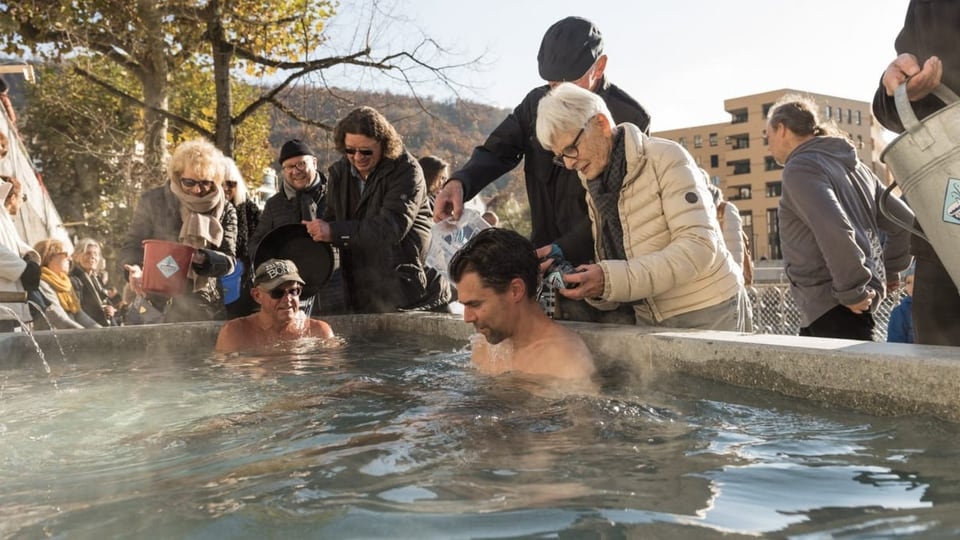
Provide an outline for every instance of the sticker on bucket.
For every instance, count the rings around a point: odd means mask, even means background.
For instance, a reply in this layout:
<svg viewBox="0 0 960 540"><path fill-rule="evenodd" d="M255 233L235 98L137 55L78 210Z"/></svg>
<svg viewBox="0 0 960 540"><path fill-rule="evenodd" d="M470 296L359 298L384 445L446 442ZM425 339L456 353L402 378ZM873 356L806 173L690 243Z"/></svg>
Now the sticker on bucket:
<svg viewBox="0 0 960 540"><path fill-rule="evenodd" d="M168 255L159 261L156 265L156 267L165 278L169 278L179 272L180 267L172 256Z"/></svg>
<svg viewBox="0 0 960 540"><path fill-rule="evenodd" d="M960 180L953 178L948 178L943 208L943 222L960 225Z"/></svg>

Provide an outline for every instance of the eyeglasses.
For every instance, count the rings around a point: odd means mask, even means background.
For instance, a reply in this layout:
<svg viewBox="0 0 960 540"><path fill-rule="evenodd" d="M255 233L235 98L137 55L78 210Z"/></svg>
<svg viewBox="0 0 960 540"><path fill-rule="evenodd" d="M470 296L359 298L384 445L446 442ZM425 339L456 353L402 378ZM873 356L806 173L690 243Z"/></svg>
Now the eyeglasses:
<svg viewBox="0 0 960 540"><path fill-rule="evenodd" d="M238 187L237 186L237 182L233 181L225 181L224 183L225 187L234 188Z"/></svg>
<svg viewBox="0 0 960 540"><path fill-rule="evenodd" d="M299 298L302 292L302 287L294 287L287 289L282 289L278 287L269 292L270 297L275 300L279 300L284 298L285 296L290 295L295 298Z"/></svg>
<svg viewBox="0 0 960 540"><path fill-rule="evenodd" d="M585 130L586 125L579 130L577 135L571 144L562 149L561 154L553 156L553 163L558 166L562 167L566 167L565 158L575 159L579 156L578 145L579 141Z"/></svg>
<svg viewBox="0 0 960 540"><path fill-rule="evenodd" d="M343 150L346 155L353 155L357 153L368 157L374 154L375 150L371 149L367 149L351 148L347 147Z"/></svg>
<svg viewBox="0 0 960 540"><path fill-rule="evenodd" d="M307 161L304 160L292 165L284 165L283 170L287 172L293 172L294 170L305 171L308 165Z"/></svg>
<svg viewBox="0 0 960 540"><path fill-rule="evenodd" d="M198 180L186 177L180 177L180 183L181 187L185 189L192 189L199 185L203 191L210 191L215 187L215 183L213 181L205 180Z"/></svg>

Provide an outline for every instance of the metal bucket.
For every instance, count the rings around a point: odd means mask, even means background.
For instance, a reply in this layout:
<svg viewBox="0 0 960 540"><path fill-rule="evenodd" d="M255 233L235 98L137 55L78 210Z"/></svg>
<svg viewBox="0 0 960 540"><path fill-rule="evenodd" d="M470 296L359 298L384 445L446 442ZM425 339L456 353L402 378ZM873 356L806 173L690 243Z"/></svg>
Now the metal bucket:
<svg viewBox="0 0 960 540"><path fill-rule="evenodd" d="M926 239L931 244L956 285L960 287L960 197L960 98L943 84L932 92L947 105L921 121L916 118L907 96L906 85L902 83L894 93L895 104L905 131L887 146L879 158L886 164L924 231L920 233L910 225L898 222L901 226ZM882 210L891 189L893 184L884 193L880 206ZM894 219L884 211L888 218Z"/></svg>

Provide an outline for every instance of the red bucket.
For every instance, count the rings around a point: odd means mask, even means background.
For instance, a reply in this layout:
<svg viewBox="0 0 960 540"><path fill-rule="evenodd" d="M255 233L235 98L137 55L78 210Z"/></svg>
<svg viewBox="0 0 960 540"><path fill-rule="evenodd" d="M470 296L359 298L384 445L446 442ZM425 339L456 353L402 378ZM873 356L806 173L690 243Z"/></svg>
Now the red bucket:
<svg viewBox="0 0 960 540"><path fill-rule="evenodd" d="M144 263L142 281L142 289L147 292L171 297L183 293L186 287L188 274L195 249L190 246L173 242L158 240L144 240Z"/></svg>

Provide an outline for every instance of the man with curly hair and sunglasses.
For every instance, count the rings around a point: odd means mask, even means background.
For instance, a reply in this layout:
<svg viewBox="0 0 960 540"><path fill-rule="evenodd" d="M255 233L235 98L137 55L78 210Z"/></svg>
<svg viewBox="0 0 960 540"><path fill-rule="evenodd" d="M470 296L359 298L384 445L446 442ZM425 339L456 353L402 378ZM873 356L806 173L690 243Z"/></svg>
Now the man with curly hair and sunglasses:
<svg viewBox="0 0 960 540"><path fill-rule="evenodd" d="M300 310L299 300L305 283L293 261L282 259L269 259L258 266L254 274L253 286L250 292L252 298L260 307L259 311L251 315L231 320L221 328L216 345L216 352L231 352L268 349L287 342L308 338L331 338L335 336L329 324L321 320L309 317Z"/></svg>

